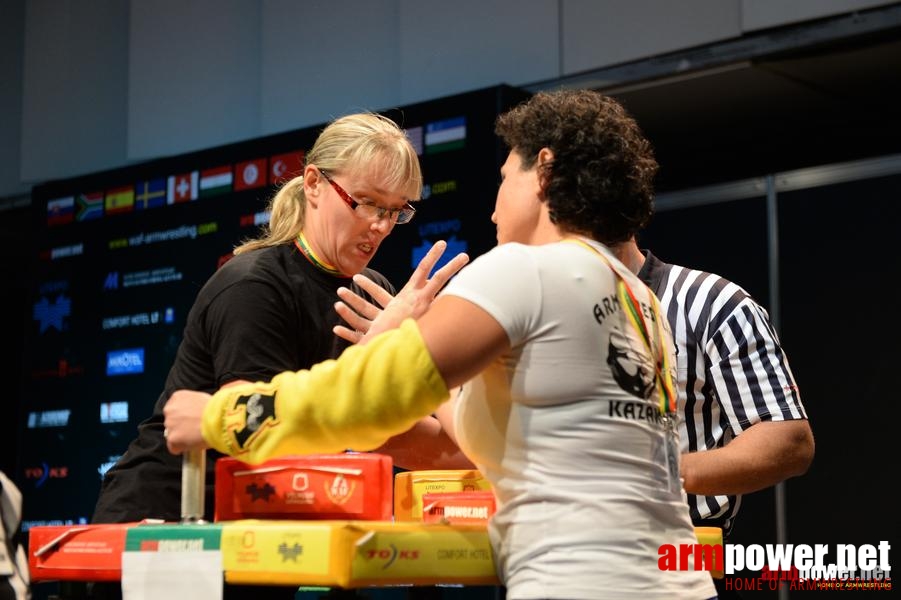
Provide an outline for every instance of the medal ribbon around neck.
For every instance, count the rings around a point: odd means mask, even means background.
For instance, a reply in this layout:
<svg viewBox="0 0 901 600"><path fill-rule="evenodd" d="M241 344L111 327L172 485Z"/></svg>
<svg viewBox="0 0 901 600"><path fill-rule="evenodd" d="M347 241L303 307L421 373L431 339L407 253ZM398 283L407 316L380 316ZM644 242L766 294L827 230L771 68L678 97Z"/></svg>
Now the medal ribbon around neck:
<svg viewBox="0 0 901 600"><path fill-rule="evenodd" d="M638 332L651 355L655 357L655 377L660 398L658 404L659 411L664 416L675 412L677 407L676 396L669 363L668 354L663 348L664 338L661 321L661 313L656 296L648 290L657 331L658 348L654 349L651 336L638 302L632 290L627 284L623 275L610 261L603 253L593 246L578 238L568 238L563 241L575 243L583 246L592 251L604 260L617 277L617 295L628 319Z"/></svg>
<svg viewBox="0 0 901 600"><path fill-rule="evenodd" d="M300 232L295 240L295 244L305 258L318 269L332 276L344 278L350 278L332 265L321 259L317 256L310 246L303 233L304 232Z"/></svg>

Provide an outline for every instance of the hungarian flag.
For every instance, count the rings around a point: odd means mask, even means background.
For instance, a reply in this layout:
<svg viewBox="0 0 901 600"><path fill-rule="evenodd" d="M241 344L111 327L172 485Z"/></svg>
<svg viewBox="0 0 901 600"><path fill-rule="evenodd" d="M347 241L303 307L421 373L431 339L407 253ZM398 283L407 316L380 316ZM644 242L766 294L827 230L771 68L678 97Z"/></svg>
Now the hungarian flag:
<svg viewBox="0 0 901 600"><path fill-rule="evenodd" d="M302 174L303 170L304 151L303 150L278 155L270 156L269 181L270 185L280 185L297 176Z"/></svg>
<svg viewBox="0 0 901 600"><path fill-rule="evenodd" d="M196 200L198 196L198 171L191 171L193 172L168 177L167 188L167 203L171 204Z"/></svg>
<svg viewBox="0 0 901 600"><path fill-rule="evenodd" d="M232 170L230 165L227 165L201 171L199 183L199 197L202 198L229 192L232 188Z"/></svg>
<svg viewBox="0 0 901 600"><path fill-rule="evenodd" d="M107 190L105 198L105 214L117 214L131 212L134 207L134 188L130 186L115 188L116 189Z"/></svg>
<svg viewBox="0 0 901 600"><path fill-rule="evenodd" d="M235 167L235 180L234 189L237 191L261 187L266 184L266 168L267 166L265 157L238 163Z"/></svg>
<svg viewBox="0 0 901 600"><path fill-rule="evenodd" d="M75 198L73 196L49 200L47 203L47 226L53 226L71 223L74 219L74 214Z"/></svg>

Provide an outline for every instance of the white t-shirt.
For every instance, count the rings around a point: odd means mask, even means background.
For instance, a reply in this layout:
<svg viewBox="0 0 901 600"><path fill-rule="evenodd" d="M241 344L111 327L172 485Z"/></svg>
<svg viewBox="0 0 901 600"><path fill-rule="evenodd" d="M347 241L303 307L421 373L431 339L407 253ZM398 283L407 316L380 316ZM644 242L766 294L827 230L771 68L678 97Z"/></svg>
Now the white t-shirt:
<svg viewBox="0 0 901 600"><path fill-rule="evenodd" d="M717 594L707 571L667 572L657 568L661 544L697 544L677 472L678 451L672 445L658 409L651 354L617 301L617 277L597 253L577 243L563 242L537 246L508 243L494 249L461 271L441 293L469 300L491 314L506 331L512 350L464 387L454 417L460 447L493 485L499 507L489 526L496 562L509 600L544 598L590 599L597 598L710 598ZM622 273L641 306L650 331L655 332L650 291L601 245L593 243ZM667 332L665 346L673 359L671 340Z"/></svg>

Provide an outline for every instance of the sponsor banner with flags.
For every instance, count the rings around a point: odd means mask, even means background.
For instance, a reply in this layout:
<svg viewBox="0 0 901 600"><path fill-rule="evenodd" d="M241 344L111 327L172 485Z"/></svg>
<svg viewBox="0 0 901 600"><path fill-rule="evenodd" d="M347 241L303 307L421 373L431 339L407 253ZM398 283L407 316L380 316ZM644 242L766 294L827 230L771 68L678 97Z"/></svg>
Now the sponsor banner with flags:
<svg viewBox="0 0 901 600"><path fill-rule="evenodd" d="M74 219L75 200L74 196L59 198L47 201L47 226L53 226L71 223Z"/></svg>
<svg viewBox="0 0 901 600"><path fill-rule="evenodd" d="M431 123L427 125L424 137L425 149L426 154L432 154L444 151L459 149L464 147L466 135L466 124L465 117L460 117Z"/></svg>
<svg viewBox="0 0 901 600"><path fill-rule="evenodd" d="M253 160L237 163L235 167L235 178L234 189L237 191L261 187L266 184L267 162L265 157Z"/></svg>
<svg viewBox="0 0 901 600"><path fill-rule="evenodd" d="M198 195L198 171L191 171L193 172L168 177L167 186L167 204L171 204L192 201L197 199Z"/></svg>
<svg viewBox="0 0 901 600"><path fill-rule="evenodd" d="M121 187L107 190L105 198L105 213L108 215L124 213L133 211L134 205L134 188L130 186Z"/></svg>
<svg viewBox="0 0 901 600"><path fill-rule="evenodd" d="M167 204L167 180L162 177L157 179L149 180L138 183L135 198L135 206L136 210L144 210L163 206Z"/></svg>
<svg viewBox="0 0 901 600"><path fill-rule="evenodd" d="M77 204L76 221L86 221L100 218L103 216L104 202L103 192L80 193L77 198Z"/></svg>
<svg viewBox="0 0 901 600"><path fill-rule="evenodd" d="M201 171L199 182L199 197L202 198L225 193L231 191L233 178L231 165L227 165Z"/></svg>
<svg viewBox="0 0 901 600"><path fill-rule="evenodd" d="M297 176L302 174L303 170L304 151L297 151L288 153L271 156L269 162L270 166L269 173L269 181L270 185L280 185Z"/></svg>

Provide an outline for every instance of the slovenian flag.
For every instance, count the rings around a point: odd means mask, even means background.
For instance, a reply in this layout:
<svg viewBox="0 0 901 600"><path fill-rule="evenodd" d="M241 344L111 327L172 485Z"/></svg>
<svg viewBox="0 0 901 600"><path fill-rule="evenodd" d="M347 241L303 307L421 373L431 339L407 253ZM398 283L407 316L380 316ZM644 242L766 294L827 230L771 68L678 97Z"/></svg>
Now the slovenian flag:
<svg viewBox="0 0 901 600"><path fill-rule="evenodd" d="M202 198L229 192L232 187L232 170L230 165L219 167L201 171L199 183L199 197Z"/></svg>
<svg viewBox="0 0 901 600"><path fill-rule="evenodd" d="M53 226L71 223L74 219L74 210L75 200L74 196L59 198L47 201L47 226Z"/></svg>
<svg viewBox="0 0 901 600"><path fill-rule="evenodd" d="M431 123L426 126L424 138L425 148L426 155L451 150L464 148L466 135L466 124L465 117L460 117Z"/></svg>
<svg viewBox="0 0 901 600"><path fill-rule="evenodd" d="M104 201L103 192L81 193L77 198L77 206L76 219L79 221L85 221L102 218Z"/></svg>

